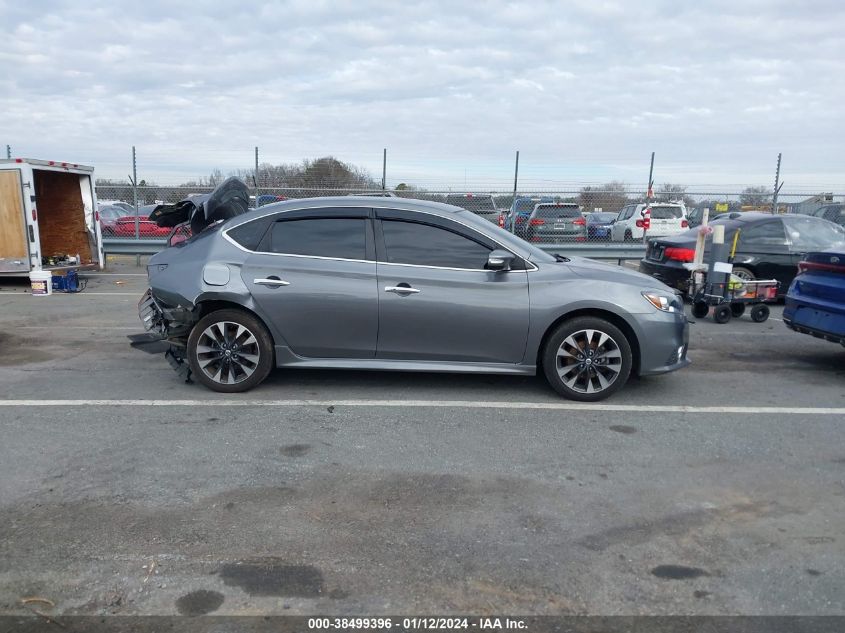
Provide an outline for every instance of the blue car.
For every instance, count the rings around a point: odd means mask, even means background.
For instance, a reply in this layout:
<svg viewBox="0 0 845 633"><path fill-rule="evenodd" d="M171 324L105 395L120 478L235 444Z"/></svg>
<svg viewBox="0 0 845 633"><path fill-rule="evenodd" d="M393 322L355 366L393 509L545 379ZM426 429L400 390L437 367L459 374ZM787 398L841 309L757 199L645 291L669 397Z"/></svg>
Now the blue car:
<svg viewBox="0 0 845 633"><path fill-rule="evenodd" d="M551 203L555 202L554 198L546 196L542 197L538 196L530 197L519 197L515 199L508 213L505 223L505 229L521 237L525 237L528 218L534 210L536 205L542 203Z"/></svg>
<svg viewBox="0 0 845 633"><path fill-rule="evenodd" d="M586 215L587 237L590 240L611 240L611 228L613 223L617 216L617 213L593 212Z"/></svg>
<svg viewBox="0 0 845 633"><path fill-rule="evenodd" d="M796 331L841 344L845 347L845 248L839 248L808 253L798 266L799 272L790 286L786 298L783 320L788 327Z"/></svg>

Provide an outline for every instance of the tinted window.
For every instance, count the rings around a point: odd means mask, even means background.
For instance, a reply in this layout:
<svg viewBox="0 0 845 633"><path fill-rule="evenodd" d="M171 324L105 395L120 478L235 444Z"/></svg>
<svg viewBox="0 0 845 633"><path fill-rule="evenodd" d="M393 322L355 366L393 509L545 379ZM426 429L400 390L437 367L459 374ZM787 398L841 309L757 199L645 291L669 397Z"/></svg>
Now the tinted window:
<svg viewBox="0 0 845 633"><path fill-rule="evenodd" d="M821 250L842 244L845 240L845 229L835 224L809 217L792 216L783 219L794 251Z"/></svg>
<svg viewBox="0 0 845 633"><path fill-rule="evenodd" d="M490 250L481 244L456 233L437 227L417 223L385 220L382 224L387 258L387 262L444 267L472 269L481 269L485 267Z"/></svg>
<svg viewBox="0 0 845 633"><path fill-rule="evenodd" d="M669 206L651 206L651 219L678 219L682 217L682 212L679 207Z"/></svg>
<svg viewBox="0 0 845 633"><path fill-rule="evenodd" d="M238 226L228 231L228 236L245 248L254 251L258 249L258 246L268 227L268 221L265 219L261 219Z"/></svg>
<svg viewBox="0 0 845 633"><path fill-rule="evenodd" d="M535 211L535 216L541 218L573 218L582 217L580 212L577 206L570 207L564 206L541 206Z"/></svg>
<svg viewBox="0 0 845 633"><path fill-rule="evenodd" d="M742 227L740 235L740 241L743 246L784 246L786 242L782 221L773 221L771 222L766 222L747 227Z"/></svg>
<svg viewBox="0 0 845 633"><path fill-rule="evenodd" d="M287 220L278 221L273 224L270 237L270 251L278 253L365 260L366 244L365 232L366 222L363 218L319 218L315 219Z"/></svg>

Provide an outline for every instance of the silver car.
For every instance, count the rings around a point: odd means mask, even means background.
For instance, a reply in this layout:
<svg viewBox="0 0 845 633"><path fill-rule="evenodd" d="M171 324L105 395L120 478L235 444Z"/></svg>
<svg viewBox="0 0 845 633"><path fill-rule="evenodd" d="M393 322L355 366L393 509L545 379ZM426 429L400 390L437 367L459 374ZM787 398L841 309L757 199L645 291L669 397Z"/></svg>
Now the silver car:
<svg viewBox="0 0 845 633"><path fill-rule="evenodd" d="M640 273L578 257L551 256L476 215L453 206L410 199L343 196L289 201L266 206L212 225L190 239L152 256L148 268L150 289L138 305L145 327L173 343L168 356L171 364L213 390L226 393L246 391L260 384L274 367L333 368L509 374L544 374L557 393L578 401L598 401L623 388L631 373L651 376L687 366L688 327L681 298L670 288Z"/></svg>

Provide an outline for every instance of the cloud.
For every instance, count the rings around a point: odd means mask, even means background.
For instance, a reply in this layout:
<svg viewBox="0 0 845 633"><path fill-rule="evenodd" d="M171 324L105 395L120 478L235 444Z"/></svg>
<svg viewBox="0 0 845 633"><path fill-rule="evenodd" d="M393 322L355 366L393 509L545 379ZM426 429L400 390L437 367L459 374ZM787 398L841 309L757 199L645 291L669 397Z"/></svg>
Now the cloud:
<svg viewBox="0 0 845 633"><path fill-rule="evenodd" d="M508 188L508 166L516 149L520 149L525 177L578 179L627 178L642 171L651 151L657 151L657 172L695 183L706 173L709 180L753 183L783 151L791 183L831 183L845 190L845 156L836 140L845 136L841 106L845 99L845 11L840 2L793 2L705 0L693 4L650 1L634 4L615 2L454 3L427 1L413 3L298 1L267 3L209 1L178 3L150 0L143 3L48 0L36 4L0 0L0 108L4 114L0 143L11 143L16 154L93 163L103 176L123 177L129 169L130 147L136 144L144 178L167 182L250 165L256 144L267 161L279 162L330 154L380 171L381 148L389 147L390 180L410 182L416 173L446 185L463 181L463 169L490 174L490 184Z"/></svg>

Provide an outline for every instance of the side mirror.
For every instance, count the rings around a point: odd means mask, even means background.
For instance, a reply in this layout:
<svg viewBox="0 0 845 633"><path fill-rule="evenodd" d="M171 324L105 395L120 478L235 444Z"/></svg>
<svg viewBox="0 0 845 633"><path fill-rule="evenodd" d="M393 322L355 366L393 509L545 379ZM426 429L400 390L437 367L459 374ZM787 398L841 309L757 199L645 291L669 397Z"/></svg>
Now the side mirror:
<svg viewBox="0 0 845 633"><path fill-rule="evenodd" d="M505 271L510 270L511 264L515 258L513 254L503 249L496 249L489 253L486 267L488 270L499 271Z"/></svg>

